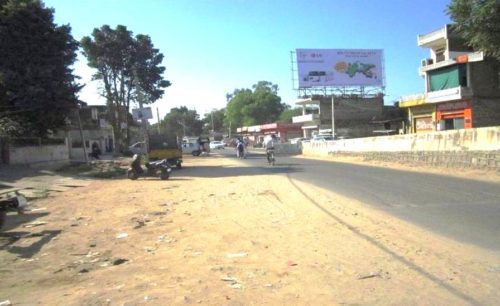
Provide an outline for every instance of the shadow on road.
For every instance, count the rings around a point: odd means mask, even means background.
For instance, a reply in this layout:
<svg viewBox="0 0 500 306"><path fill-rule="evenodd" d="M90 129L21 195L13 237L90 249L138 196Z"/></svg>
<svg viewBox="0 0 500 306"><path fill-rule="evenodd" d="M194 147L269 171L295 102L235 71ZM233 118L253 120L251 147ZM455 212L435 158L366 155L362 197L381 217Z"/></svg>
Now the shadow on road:
<svg viewBox="0 0 500 306"><path fill-rule="evenodd" d="M0 250L5 250L11 253L16 254L21 258L30 258L39 253L41 249L45 244L49 242L55 237L59 235L63 231L59 230L46 230L36 233L26 234L26 232L17 232L7 233L0 235L0 238L7 238L7 243L3 243L0 247ZM34 242L28 245L24 246L10 246L19 240L24 239L32 239L35 238Z"/></svg>
<svg viewBox="0 0 500 306"><path fill-rule="evenodd" d="M37 219L49 215L49 213L47 212L41 212L33 213L27 212L22 214L12 213L8 213L6 217L6 221L4 225L1 230L2 232L6 232L10 230L18 227L22 225L23 224L25 224L33 222Z"/></svg>
<svg viewBox="0 0 500 306"><path fill-rule="evenodd" d="M288 167L287 165L280 165L278 164L274 166L262 166L258 167L238 166L231 167L223 166L198 166L190 168L185 168L181 171L174 174L183 177L194 177L217 178L225 177L246 176L264 175L275 174L284 174L297 172L301 171L301 170Z"/></svg>

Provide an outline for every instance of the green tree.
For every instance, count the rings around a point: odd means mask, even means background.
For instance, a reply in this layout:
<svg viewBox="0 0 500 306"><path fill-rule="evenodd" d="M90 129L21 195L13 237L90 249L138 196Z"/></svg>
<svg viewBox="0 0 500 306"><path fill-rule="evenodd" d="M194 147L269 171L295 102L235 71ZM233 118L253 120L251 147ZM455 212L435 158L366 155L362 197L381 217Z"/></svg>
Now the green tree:
<svg viewBox="0 0 500 306"><path fill-rule="evenodd" d="M168 114L161 120L160 125L161 130L170 133L175 133L178 137L189 136L199 136L202 132L203 123L201 119L200 121L199 114L194 110L189 110L185 105L180 107L172 108Z"/></svg>
<svg viewBox="0 0 500 306"><path fill-rule="evenodd" d="M225 115L225 122L226 126L232 125L232 127L254 125L268 123L276 121L286 106L281 103L281 98L277 95L278 91L278 86L266 81L261 81L251 87L254 90L246 89L236 89L232 95L227 95L230 99L227 105Z"/></svg>
<svg viewBox="0 0 500 306"><path fill-rule="evenodd" d="M4 127L21 127L24 135L44 137L49 133L65 126L66 119L77 106L78 101L76 95L81 88L75 81L75 77L72 73L71 65L75 62L78 43L73 39L69 25L57 26L53 21L54 9L46 8L40 0L0 0L0 118L9 118L2 121ZM6 128L4 132L10 131L19 134L19 129Z"/></svg>
<svg viewBox="0 0 500 306"><path fill-rule="evenodd" d="M147 104L152 103L162 97L165 88L171 85L169 81L163 80L164 67L160 66L164 56L153 45L149 36L140 34L133 37L132 32L122 25L118 25L115 30L104 24L100 29L94 29L91 37L87 36L83 38L81 42L84 54L87 58L89 66L97 70L93 78L101 81L104 85L102 94L106 99L111 118L111 123L114 127L115 137L118 144L116 151L120 150L120 146L128 145L129 137L122 138L121 124L126 122L131 103ZM127 125L127 135L129 134Z"/></svg>
<svg viewBox="0 0 500 306"><path fill-rule="evenodd" d="M466 42L476 50L482 51L486 54L500 60L500 2L497 0L452 0L448 7L447 13L455 23L453 27L466 41Z"/></svg>
<svg viewBox="0 0 500 306"><path fill-rule="evenodd" d="M291 123L292 121L292 117L302 115L302 109L301 107L297 107L292 109L291 107L287 105L285 110L280 114L279 121L285 123Z"/></svg>
<svg viewBox="0 0 500 306"><path fill-rule="evenodd" d="M224 108L219 110L214 110L210 112L205 114L203 120L202 118L203 124L203 133L208 134L213 130L215 132L220 132L224 130L224 120L225 110Z"/></svg>

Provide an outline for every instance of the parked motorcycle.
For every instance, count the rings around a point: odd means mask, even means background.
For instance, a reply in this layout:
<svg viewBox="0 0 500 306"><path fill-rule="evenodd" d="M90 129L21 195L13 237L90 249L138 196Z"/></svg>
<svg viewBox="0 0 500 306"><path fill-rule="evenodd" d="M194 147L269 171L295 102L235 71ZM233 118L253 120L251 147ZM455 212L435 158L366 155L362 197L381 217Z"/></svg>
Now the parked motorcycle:
<svg viewBox="0 0 500 306"><path fill-rule="evenodd" d="M12 197L8 197L2 198L0 200L0 229L2 228L6 218L7 212L11 212L15 211L19 214L23 213L25 208L28 204L28 203L25 197L17 193L16 192L16 196Z"/></svg>
<svg viewBox="0 0 500 306"><path fill-rule="evenodd" d="M162 180L168 179L172 170L171 167L166 159L150 162L145 163L145 170L141 165L141 156L138 154L134 154L130 167L127 171L127 177L132 180L136 180L140 176L158 176Z"/></svg>

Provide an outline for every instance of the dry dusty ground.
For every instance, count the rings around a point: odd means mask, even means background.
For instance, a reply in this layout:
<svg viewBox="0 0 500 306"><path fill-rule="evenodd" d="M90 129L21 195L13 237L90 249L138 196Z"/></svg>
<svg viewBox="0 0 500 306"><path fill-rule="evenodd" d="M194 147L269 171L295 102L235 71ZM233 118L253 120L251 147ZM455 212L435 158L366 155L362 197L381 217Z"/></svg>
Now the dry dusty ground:
<svg viewBox="0 0 500 306"><path fill-rule="evenodd" d="M500 254L451 241L372 209L360 203L291 179L285 175L271 175L261 169L242 168L237 160L213 156L206 158L187 158L184 169L174 172L170 180L143 179L131 181L125 179L99 180L35 202L32 208L39 208L22 216L9 216L7 231L0 236L0 302L8 299L15 305L349 305L496 305L500 299Z"/></svg>

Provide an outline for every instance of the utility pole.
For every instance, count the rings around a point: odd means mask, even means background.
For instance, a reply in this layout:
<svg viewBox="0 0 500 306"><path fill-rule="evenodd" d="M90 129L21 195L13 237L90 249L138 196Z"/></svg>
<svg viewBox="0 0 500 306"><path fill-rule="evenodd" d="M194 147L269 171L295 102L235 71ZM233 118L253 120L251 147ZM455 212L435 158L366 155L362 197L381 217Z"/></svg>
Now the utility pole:
<svg viewBox="0 0 500 306"><path fill-rule="evenodd" d="M157 119L158 123L157 122L158 131L158 135L160 135L161 134L160 123L159 108L156 108L157 115Z"/></svg>
<svg viewBox="0 0 500 306"><path fill-rule="evenodd" d="M211 111L211 119L212 129L212 133L215 134L214 124L213 115L213 108Z"/></svg>
<svg viewBox="0 0 500 306"><path fill-rule="evenodd" d="M147 120L144 115L143 111L143 102L144 96L142 90L138 90L139 114L139 118L141 121L141 128L143 133L145 146L146 152L146 160L148 160L149 146L149 139L147 131Z"/></svg>
<svg viewBox="0 0 500 306"><path fill-rule="evenodd" d="M333 93L332 95L331 100L332 112L331 110L332 114L332 136L335 140L335 124L334 113L334 109L335 97Z"/></svg>
<svg viewBox="0 0 500 306"><path fill-rule="evenodd" d="M86 151L85 142L84 138L83 133L82 125L80 115L80 107L79 107L75 110L77 111L77 115L79 127L79 131L81 139L83 151L85 163L88 163L88 156Z"/></svg>

